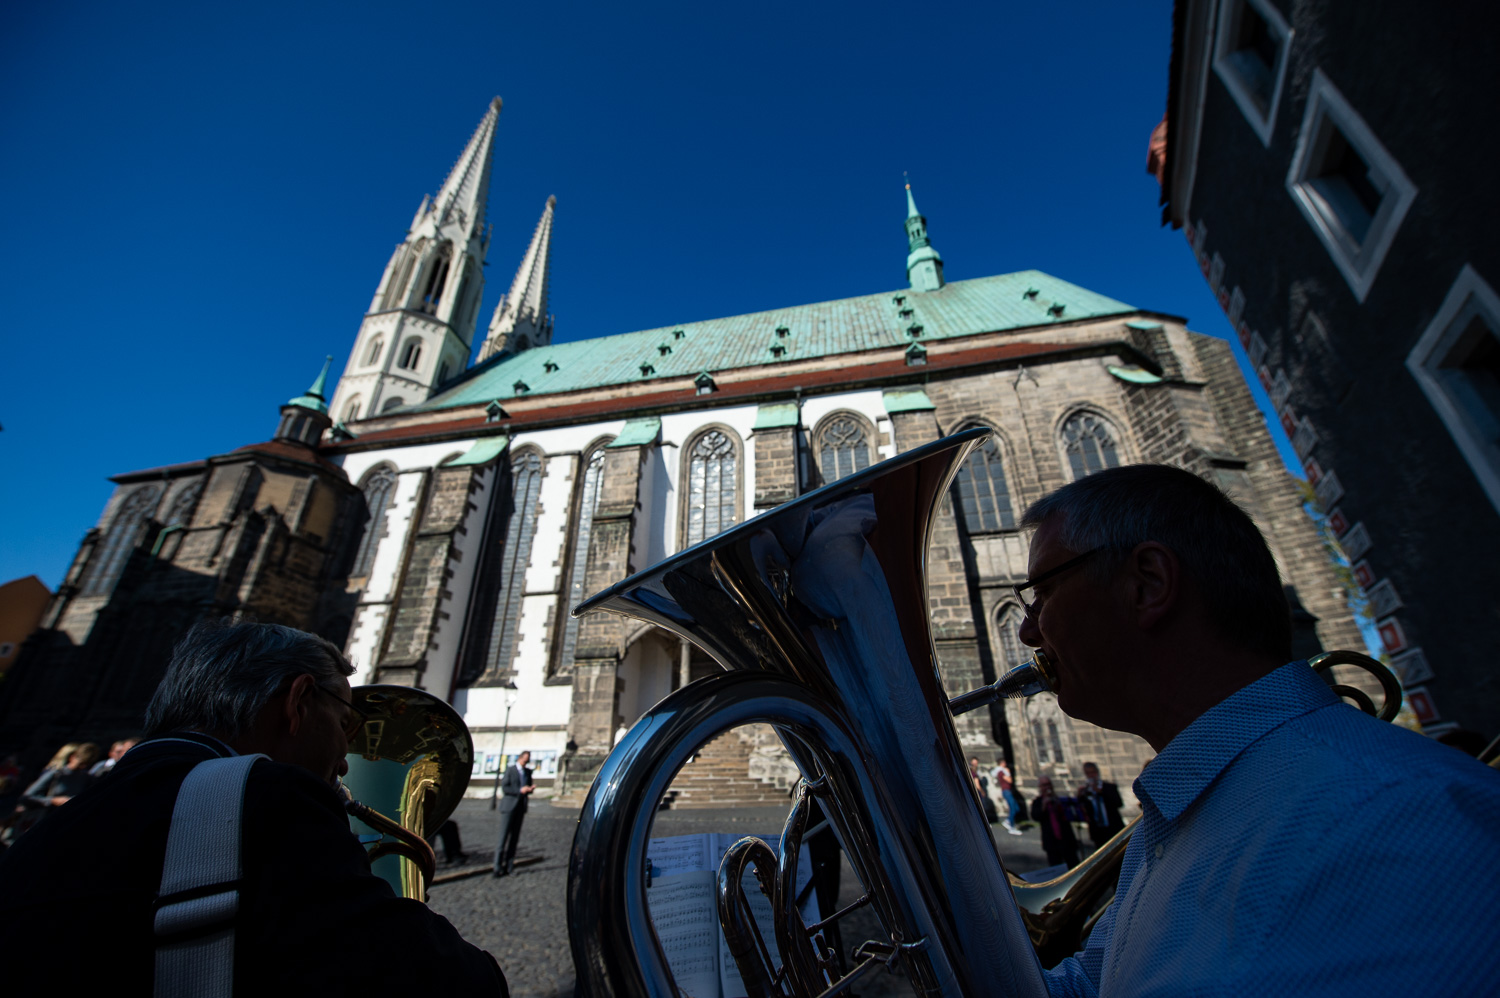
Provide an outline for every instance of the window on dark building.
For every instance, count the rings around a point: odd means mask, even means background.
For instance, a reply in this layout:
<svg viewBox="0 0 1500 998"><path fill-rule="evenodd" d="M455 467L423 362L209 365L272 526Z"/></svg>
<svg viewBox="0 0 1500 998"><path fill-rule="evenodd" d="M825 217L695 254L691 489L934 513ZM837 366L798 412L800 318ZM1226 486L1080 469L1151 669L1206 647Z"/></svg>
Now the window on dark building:
<svg viewBox="0 0 1500 998"><path fill-rule="evenodd" d="M1417 190L1363 119L1320 70L1315 72L1287 181L1288 190L1322 242L1358 300L1363 302Z"/></svg>
<svg viewBox="0 0 1500 998"><path fill-rule="evenodd" d="M1285 72L1292 33L1281 15L1269 0L1221 0L1214 63L1215 71L1264 145L1269 145Z"/></svg>

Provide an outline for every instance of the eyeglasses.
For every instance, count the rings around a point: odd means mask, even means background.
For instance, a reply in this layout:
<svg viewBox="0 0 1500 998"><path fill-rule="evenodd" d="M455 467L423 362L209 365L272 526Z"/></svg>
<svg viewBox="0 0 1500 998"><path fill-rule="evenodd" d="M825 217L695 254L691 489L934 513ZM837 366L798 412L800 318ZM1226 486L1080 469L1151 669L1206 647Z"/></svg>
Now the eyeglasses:
<svg viewBox="0 0 1500 998"><path fill-rule="evenodd" d="M1017 598L1030 618L1036 622L1035 608L1041 597L1037 591L1037 587L1058 577L1082 564L1089 559L1103 551L1104 547L1098 547L1075 557L1035 577L1012 587Z"/></svg>
<svg viewBox="0 0 1500 998"><path fill-rule="evenodd" d="M350 709L344 720L344 733L347 741L353 741L368 720L368 715L360 708L329 690L320 686L314 687Z"/></svg>

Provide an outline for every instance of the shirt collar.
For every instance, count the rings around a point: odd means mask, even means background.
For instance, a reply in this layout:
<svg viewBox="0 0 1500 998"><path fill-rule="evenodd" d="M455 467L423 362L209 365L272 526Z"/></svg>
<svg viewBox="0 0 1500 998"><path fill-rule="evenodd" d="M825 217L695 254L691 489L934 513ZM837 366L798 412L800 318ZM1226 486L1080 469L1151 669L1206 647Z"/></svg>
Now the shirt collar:
<svg viewBox="0 0 1500 998"><path fill-rule="evenodd" d="M1182 814L1244 750L1279 726L1295 718L1340 701L1325 682L1301 660L1283 666L1239 690L1202 714L1180 733L1151 761L1135 782L1136 795L1149 800L1167 821L1172 821Z"/></svg>

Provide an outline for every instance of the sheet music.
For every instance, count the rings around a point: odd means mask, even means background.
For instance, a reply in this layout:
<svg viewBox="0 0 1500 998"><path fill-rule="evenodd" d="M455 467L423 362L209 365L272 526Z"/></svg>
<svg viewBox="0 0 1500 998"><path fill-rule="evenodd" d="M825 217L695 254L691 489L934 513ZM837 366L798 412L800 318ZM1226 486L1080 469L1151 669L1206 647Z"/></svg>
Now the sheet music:
<svg viewBox="0 0 1500 998"><path fill-rule="evenodd" d="M679 991L690 998L718 998L720 991L719 957L715 939L720 936L714 896L714 873L705 870L655 877L647 893L648 905L654 926Z"/></svg>
<svg viewBox="0 0 1500 998"><path fill-rule="evenodd" d="M646 857L652 868L652 878L661 877L696 871L718 870L718 861L722 854L711 854L712 843L710 834L696 834L649 839Z"/></svg>

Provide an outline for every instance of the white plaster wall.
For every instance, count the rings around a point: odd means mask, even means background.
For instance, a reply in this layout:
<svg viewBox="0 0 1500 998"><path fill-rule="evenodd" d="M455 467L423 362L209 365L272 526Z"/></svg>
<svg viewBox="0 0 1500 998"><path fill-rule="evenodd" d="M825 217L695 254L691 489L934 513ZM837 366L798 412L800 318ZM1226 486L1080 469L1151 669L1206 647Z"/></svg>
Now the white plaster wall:
<svg viewBox="0 0 1500 998"><path fill-rule="evenodd" d="M583 451L590 444L604 436L617 436L626 422L620 419L518 433L512 440L511 447L512 451L526 445L536 446L548 455Z"/></svg>
<svg viewBox="0 0 1500 998"><path fill-rule="evenodd" d="M884 409L883 393L878 390L861 391L813 396L804 399L802 405L802 422L810 435L821 420L833 411L846 409L862 414L876 427L877 433L886 435L890 442L879 445L871 456L873 463L895 456L896 451L890 428L889 416ZM817 443L809 441L815 449Z"/></svg>

